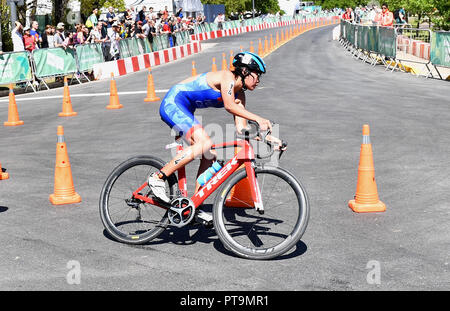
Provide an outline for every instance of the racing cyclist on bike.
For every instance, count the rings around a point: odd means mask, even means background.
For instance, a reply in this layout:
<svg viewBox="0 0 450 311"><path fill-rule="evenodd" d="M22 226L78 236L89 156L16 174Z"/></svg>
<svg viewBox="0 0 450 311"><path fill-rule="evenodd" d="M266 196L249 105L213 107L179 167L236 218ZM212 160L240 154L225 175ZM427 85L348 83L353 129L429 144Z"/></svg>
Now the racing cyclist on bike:
<svg viewBox="0 0 450 311"><path fill-rule="evenodd" d="M171 88L162 100L160 107L160 113L161 119L181 136L191 145L178 154L159 171L151 175L148 180L148 184L155 197L169 204L171 199L166 195L165 181L170 175L196 158L202 155L197 177L211 165L215 158L215 153L211 150L212 142L210 138L194 115L194 111L198 108L223 108L234 116L236 130L240 133L246 126L246 120L252 120L258 123L262 131L273 129L270 121L251 112L246 109L245 90L254 90L260 82L260 76L266 72L266 66L263 60L256 54L249 52L239 52L233 59L233 71L225 70L204 73L184 80ZM280 146L282 141L272 136L271 140ZM199 189L198 182L195 191Z"/></svg>

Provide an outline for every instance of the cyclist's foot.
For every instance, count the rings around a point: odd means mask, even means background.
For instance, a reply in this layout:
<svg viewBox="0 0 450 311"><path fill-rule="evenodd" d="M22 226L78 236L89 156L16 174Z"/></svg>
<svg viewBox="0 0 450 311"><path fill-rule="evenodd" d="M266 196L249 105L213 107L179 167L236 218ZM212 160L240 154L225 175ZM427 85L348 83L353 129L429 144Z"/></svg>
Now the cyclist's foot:
<svg viewBox="0 0 450 311"><path fill-rule="evenodd" d="M197 212L195 216L195 220L196 222L201 224L208 228L212 228L213 226L213 218L211 214L212 213L205 212L201 210L197 210Z"/></svg>
<svg viewBox="0 0 450 311"><path fill-rule="evenodd" d="M166 194L166 188L165 181L159 178L156 174L152 174L149 178L148 180L148 184L154 196L158 199L166 203L170 203L170 199Z"/></svg>

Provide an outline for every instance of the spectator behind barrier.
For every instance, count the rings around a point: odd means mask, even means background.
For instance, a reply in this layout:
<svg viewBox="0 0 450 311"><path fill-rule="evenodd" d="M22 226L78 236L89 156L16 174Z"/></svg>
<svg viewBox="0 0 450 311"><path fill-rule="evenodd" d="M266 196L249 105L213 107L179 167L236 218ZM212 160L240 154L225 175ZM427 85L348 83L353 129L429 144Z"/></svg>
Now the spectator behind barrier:
<svg viewBox="0 0 450 311"><path fill-rule="evenodd" d="M36 41L35 37L30 34L30 26L29 28L28 26L24 28L23 40L25 49L26 50L30 52L32 52L36 47Z"/></svg>
<svg viewBox="0 0 450 311"><path fill-rule="evenodd" d="M87 18L85 26L89 29L89 31L97 26L98 22L97 15L98 13L98 9L96 8L94 8L91 15Z"/></svg>
<svg viewBox="0 0 450 311"><path fill-rule="evenodd" d="M394 19L393 17L393 13L389 11L388 6L386 3L383 3L382 7L381 20L381 24L379 25L386 27L393 27L393 23Z"/></svg>
<svg viewBox="0 0 450 311"><path fill-rule="evenodd" d="M35 41L36 45L35 48L39 48L42 43L42 38L38 31L38 29L39 25L37 21L32 21L31 25L30 34L31 35L35 37Z"/></svg>
<svg viewBox="0 0 450 311"><path fill-rule="evenodd" d="M23 33L23 27L21 23L17 21L15 23L15 27L13 28L11 32L11 36L13 44L13 51L16 52L20 52L25 50L25 46L24 45L22 31Z"/></svg>
<svg viewBox="0 0 450 311"><path fill-rule="evenodd" d="M64 32L64 23L60 22L61 23L58 23L56 28L56 32L54 36L54 47L60 47L65 48L64 43L66 38Z"/></svg>

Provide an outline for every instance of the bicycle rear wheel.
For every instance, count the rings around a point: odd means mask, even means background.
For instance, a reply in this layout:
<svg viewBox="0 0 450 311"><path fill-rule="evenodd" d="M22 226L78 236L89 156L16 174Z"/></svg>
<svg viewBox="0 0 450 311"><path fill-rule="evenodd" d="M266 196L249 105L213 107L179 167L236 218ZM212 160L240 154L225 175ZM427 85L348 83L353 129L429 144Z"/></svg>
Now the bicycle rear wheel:
<svg viewBox="0 0 450 311"><path fill-rule="evenodd" d="M255 168L255 172L260 189L264 208L264 214L259 214L250 202L242 201L242 207L227 207L225 202L231 198L231 189L238 183L247 177L245 169L241 169L234 173L218 192L213 209L213 217L215 230L225 247L241 257L251 259L269 259L277 257L285 253L295 246L305 232L309 218L309 204L306 191L297 179L287 171L277 167L266 166Z"/></svg>
<svg viewBox="0 0 450 311"><path fill-rule="evenodd" d="M127 160L116 167L109 176L106 181L101 192L99 204L101 220L105 228L109 235L118 241L129 244L143 244L155 238L164 231L169 222L167 216L167 210L133 198L132 193L145 183L150 175L154 172L158 171L164 166L164 162L157 158L150 156L139 156ZM166 182L167 195L170 197L175 197L177 180L173 173ZM150 190L148 186L141 190L141 195L150 196Z"/></svg>

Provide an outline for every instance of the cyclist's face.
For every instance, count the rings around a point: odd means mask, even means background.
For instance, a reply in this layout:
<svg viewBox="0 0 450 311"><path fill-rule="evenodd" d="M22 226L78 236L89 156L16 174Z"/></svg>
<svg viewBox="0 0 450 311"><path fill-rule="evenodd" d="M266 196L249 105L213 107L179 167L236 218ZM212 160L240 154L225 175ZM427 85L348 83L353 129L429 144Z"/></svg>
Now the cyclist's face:
<svg viewBox="0 0 450 311"><path fill-rule="evenodd" d="M245 82L248 90L254 90L259 83L261 74L253 72L252 72L245 78Z"/></svg>

